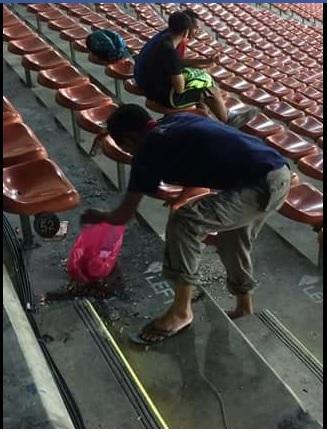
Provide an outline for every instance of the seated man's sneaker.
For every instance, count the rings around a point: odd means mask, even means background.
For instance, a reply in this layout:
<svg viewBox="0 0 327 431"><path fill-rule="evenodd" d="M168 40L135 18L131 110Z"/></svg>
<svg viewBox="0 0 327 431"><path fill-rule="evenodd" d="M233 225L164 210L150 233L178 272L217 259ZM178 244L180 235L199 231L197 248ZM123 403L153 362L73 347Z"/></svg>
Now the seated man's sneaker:
<svg viewBox="0 0 327 431"><path fill-rule="evenodd" d="M257 115L259 111L258 108L252 107L250 107L247 111L240 113L234 112L229 112L229 116L227 124L228 125L239 129L243 127L243 126Z"/></svg>

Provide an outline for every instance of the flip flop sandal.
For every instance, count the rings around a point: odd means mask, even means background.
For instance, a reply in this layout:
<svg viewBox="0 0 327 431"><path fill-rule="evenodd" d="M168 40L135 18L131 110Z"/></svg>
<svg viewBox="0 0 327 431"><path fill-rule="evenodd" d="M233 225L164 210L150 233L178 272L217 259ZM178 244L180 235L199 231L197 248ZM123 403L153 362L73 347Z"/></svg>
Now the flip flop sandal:
<svg viewBox="0 0 327 431"><path fill-rule="evenodd" d="M154 327L154 321L147 325L142 329L141 333L137 334L130 334L129 336L130 340L137 344L146 345L150 345L159 343L164 341L169 338L178 334L184 331L191 326L192 322L177 330L173 330L169 331L161 330ZM157 338L154 340L146 340L141 336L146 333Z"/></svg>

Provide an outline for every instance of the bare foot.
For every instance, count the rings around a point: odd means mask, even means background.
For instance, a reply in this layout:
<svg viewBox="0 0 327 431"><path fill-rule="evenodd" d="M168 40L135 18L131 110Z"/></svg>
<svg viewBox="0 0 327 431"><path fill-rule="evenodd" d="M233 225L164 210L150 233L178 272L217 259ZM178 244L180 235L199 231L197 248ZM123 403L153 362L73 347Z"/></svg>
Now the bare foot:
<svg viewBox="0 0 327 431"><path fill-rule="evenodd" d="M169 309L166 314L152 322L144 328L140 336L144 341L154 342L161 341L171 334L177 333L183 329L191 324L193 320L193 313L186 314L183 316L179 316L175 314L173 310Z"/></svg>
<svg viewBox="0 0 327 431"><path fill-rule="evenodd" d="M226 311L226 315L227 314L229 318L233 320L244 316L253 314L253 312L251 312L243 310L235 309L236 310L232 310Z"/></svg>
<svg viewBox="0 0 327 431"><path fill-rule="evenodd" d="M246 294L242 294L236 295L236 303L237 301L236 307L234 310L228 311L226 312L228 316L232 319L234 319L253 314L253 302L251 293L244 293Z"/></svg>

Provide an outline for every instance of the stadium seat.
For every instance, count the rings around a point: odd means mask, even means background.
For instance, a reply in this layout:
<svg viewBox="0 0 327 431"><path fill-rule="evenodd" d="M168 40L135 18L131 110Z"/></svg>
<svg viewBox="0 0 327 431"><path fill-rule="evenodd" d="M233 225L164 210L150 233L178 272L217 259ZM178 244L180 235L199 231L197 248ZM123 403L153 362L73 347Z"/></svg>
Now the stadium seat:
<svg viewBox="0 0 327 431"><path fill-rule="evenodd" d="M133 156L130 154L122 150L108 134L104 134L96 137L94 141L95 145L100 145L102 151L105 156L119 163L126 164L131 164Z"/></svg>
<svg viewBox="0 0 327 431"><path fill-rule="evenodd" d="M259 114L243 126L242 130L247 133L263 138L284 131L284 127L281 125L274 122L269 118L263 114Z"/></svg>
<svg viewBox="0 0 327 431"><path fill-rule="evenodd" d="M296 93L290 93L282 97L282 100L286 101L288 103L298 109L303 110L313 105L315 105L315 101L312 100L303 95L303 94L295 92Z"/></svg>
<svg viewBox="0 0 327 431"><path fill-rule="evenodd" d="M78 206L80 199L77 191L54 162L48 159L39 159L4 168L3 171L3 207L6 212L17 214L32 215L46 212L55 213L69 210Z"/></svg>
<svg viewBox="0 0 327 431"><path fill-rule="evenodd" d="M208 70L208 72L215 80L216 81L220 82L223 79L230 78L235 76L234 73L230 72L227 68L217 65L209 67Z"/></svg>
<svg viewBox="0 0 327 431"><path fill-rule="evenodd" d="M279 101L268 105L264 108L263 112L268 115L268 116L287 123L294 119L305 115L303 112L295 108L291 105L284 101Z"/></svg>
<svg viewBox="0 0 327 431"><path fill-rule="evenodd" d="M89 83L89 78L82 75L80 73L76 68L68 64L63 65L52 69L47 70L43 70L38 73L37 80L39 84L45 87L52 89L57 89L81 85Z"/></svg>
<svg viewBox="0 0 327 431"><path fill-rule="evenodd" d="M292 89L296 91L300 91L300 89L305 89L306 85L296 79L292 77L288 77L278 80L287 87Z"/></svg>
<svg viewBox="0 0 327 431"><path fill-rule="evenodd" d="M317 143L320 148L323 149L323 136L319 138L318 137Z"/></svg>
<svg viewBox="0 0 327 431"><path fill-rule="evenodd" d="M56 20L50 21L48 23L48 28L56 31L60 31L70 29L76 27L78 27L78 23L74 20L68 17L64 17Z"/></svg>
<svg viewBox="0 0 327 431"><path fill-rule="evenodd" d="M318 104L316 105L312 105L309 107L305 109L305 112L310 115L314 117L318 120L322 122L323 122L323 105Z"/></svg>
<svg viewBox="0 0 327 431"><path fill-rule="evenodd" d="M315 152L317 148L315 144L311 143L306 140L301 136L291 131L287 130L269 136L265 138L266 143L270 146L276 149L283 155L290 159L296 160L311 153Z"/></svg>
<svg viewBox="0 0 327 431"><path fill-rule="evenodd" d="M87 28L81 27L77 27L75 28L69 29L61 31L60 36L61 39L72 42L76 40L85 39L90 33Z"/></svg>
<svg viewBox="0 0 327 431"><path fill-rule="evenodd" d="M42 159L47 158L47 152L33 132L28 126L20 122L17 122L9 124L3 126L3 164L5 167L33 160Z"/></svg>
<svg viewBox="0 0 327 431"><path fill-rule="evenodd" d="M29 27L22 23L9 27L7 27L3 28L3 40L7 42L13 40L23 39L30 36L36 36L36 35Z"/></svg>
<svg viewBox="0 0 327 431"><path fill-rule="evenodd" d="M244 74L244 78L248 81L254 84L259 87L270 82L273 82L273 80L265 75L257 71L251 71L249 72Z"/></svg>
<svg viewBox="0 0 327 431"><path fill-rule="evenodd" d="M278 98L270 94L262 89L255 88L244 92L240 94L241 99L245 102L258 107L262 108L267 105L278 101Z"/></svg>
<svg viewBox="0 0 327 431"><path fill-rule="evenodd" d="M310 138L315 139L321 137L323 134L323 123L319 121L314 117L310 116L305 116L307 117L302 117L294 120L290 122L290 128L296 132L309 137Z"/></svg>
<svg viewBox="0 0 327 431"><path fill-rule="evenodd" d="M43 51L49 50L49 45L44 41L37 36L35 34L34 36L28 37L23 39L13 40L9 42L7 47L8 51L14 54L19 55L31 54Z"/></svg>
<svg viewBox="0 0 327 431"><path fill-rule="evenodd" d="M302 89L299 90L303 95L315 101L317 101L323 97L323 93L314 88L310 86L309 86L305 88L307 89L302 90Z"/></svg>
<svg viewBox="0 0 327 431"><path fill-rule="evenodd" d="M42 4L31 4L27 5L27 11L34 14L48 10L52 10L53 8L52 4L44 4L40 3Z"/></svg>
<svg viewBox="0 0 327 431"><path fill-rule="evenodd" d="M21 116L18 112L9 110L7 111L3 111L3 128L4 128L8 125L15 123L22 123L23 121Z"/></svg>
<svg viewBox="0 0 327 431"><path fill-rule="evenodd" d="M103 17L102 16L97 14L98 13L90 13L83 16L81 16L80 21L81 23L89 25L99 23L103 21Z"/></svg>
<svg viewBox="0 0 327 431"><path fill-rule="evenodd" d="M5 16L3 16L3 28L11 27L21 23L20 22L19 19L13 14L8 14Z"/></svg>
<svg viewBox="0 0 327 431"><path fill-rule="evenodd" d="M294 91L277 81L273 81L265 84L262 86L264 90L265 90L270 93L274 96L279 98L288 94L292 93Z"/></svg>
<svg viewBox="0 0 327 431"><path fill-rule="evenodd" d="M255 88L255 86L242 78L237 76L229 78L220 81L220 86L221 88L231 92L240 93L250 90Z"/></svg>
<svg viewBox="0 0 327 431"><path fill-rule="evenodd" d="M303 183L292 187L288 196L285 202L279 211L283 215L288 218L295 221L308 224L315 227L321 227L323 223L323 194L313 186L311 184Z"/></svg>
<svg viewBox="0 0 327 431"><path fill-rule="evenodd" d="M74 111L78 111L95 107L103 104L107 104L113 101L109 97L100 91L95 85L88 83L80 85L66 88L62 88L57 91L56 96L56 102L62 106L69 109Z"/></svg>
<svg viewBox="0 0 327 431"><path fill-rule="evenodd" d="M40 20L41 21L48 22L57 20L63 18L65 18L65 16L63 13L56 9L51 9L53 10L47 10L43 12L38 13L37 15Z"/></svg>
<svg viewBox="0 0 327 431"><path fill-rule="evenodd" d="M80 39L82 40L75 40L72 44L73 49L79 52L86 53L90 52L89 51L89 49L87 48L85 39Z"/></svg>
<svg viewBox="0 0 327 431"><path fill-rule="evenodd" d="M301 158L298 162L298 167L300 171L309 176L318 180L323 180L323 153L320 149L318 152L314 154L310 154Z"/></svg>
<svg viewBox="0 0 327 431"><path fill-rule="evenodd" d="M102 133L106 131L106 124L107 120L113 111L119 106L110 102L110 103L78 112L76 116L77 124L83 129L89 132L94 134L98 134Z"/></svg>
<svg viewBox="0 0 327 431"><path fill-rule="evenodd" d="M3 97L3 110L4 112L9 111L16 112L16 110L9 100L4 96Z"/></svg>
<svg viewBox="0 0 327 431"><path fill-rule="evenodd" d="M49 49L43 51L39 53L23 55L22 62L23 67L27 70L31 70L36 71L52 69L65 64L69 64L68 60L67 60L58 53L51 48L47 48Z"/></svg>
<svg viewBox="0 0 327 431"><path fill-rule="evenodd" d="M144 96L144 92L136 83L134 79L128 79L124 81L124 88L128 93L140 96Z"/></svg>
<svg viewBox="0 0 327 431"><path fill-rule="evenodd" d="M134 69L134 61L128 58L126 59L119 60L111 64L107 65L105 72L107 75L115 79L122 80L129 79L133 77Z"/></svg>

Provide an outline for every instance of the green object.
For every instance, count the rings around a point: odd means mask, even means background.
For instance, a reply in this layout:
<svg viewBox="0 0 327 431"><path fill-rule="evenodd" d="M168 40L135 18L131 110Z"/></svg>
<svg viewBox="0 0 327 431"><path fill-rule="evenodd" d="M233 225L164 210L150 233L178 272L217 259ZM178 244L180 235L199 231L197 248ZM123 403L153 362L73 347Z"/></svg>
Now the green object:
<svg viewBox="0 0 327 431"><path fill-rule="evenodd" d="M194 89L205 89L210 88L215 86L214 81L211 75L205 71L200 69L190 68L185 68L183 69L183 73L185 80L185 90Z"/></svg>

